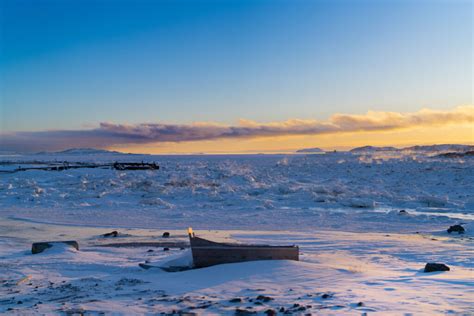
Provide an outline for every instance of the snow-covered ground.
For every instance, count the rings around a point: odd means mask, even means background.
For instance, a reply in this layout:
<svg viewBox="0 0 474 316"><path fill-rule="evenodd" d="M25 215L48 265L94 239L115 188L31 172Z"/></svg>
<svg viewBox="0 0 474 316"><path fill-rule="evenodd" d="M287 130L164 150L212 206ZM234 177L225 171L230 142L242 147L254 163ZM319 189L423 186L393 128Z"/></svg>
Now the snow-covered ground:
<svg viewBox="0 0 474 316"><path fill-rule="evenodd" d="M69 153L1 157L3 161L37 163L66 160L70 162L157 161L162 169L156 171L119 171L108 169L80 169L61 171L24 171L13 173L0 173L0 312L37 313L88 311L120 312L126 314L188 312L203 314L234 314L238 309L263 313L269 309L298 313L355 314L378 312L382 314L474 314L474 158L437 158L427 155L374 153L358 155L347 153L305 155L202 156L160 156L73 152ZM258 262L224 265L169 274L158 269L142 270L137 263L163 261L188 255L188 250L153 248L103 248L98 244L114 241L161 241L161 234L166 230L179 241L185 241L184 229L192 225L200 236L256 243L299 244L301 251L301 262ZM41 254L31 255L29 250L33 241L78 239L80 251L55 246ZM421 273L426 262L442 262L452 267L450 272ZM446 233L448 226L464 222L465 235ZM121 237L106 239L99 236L113 228L120 231ZM13 170L14 165L0 165L0 170Z"/></svg>

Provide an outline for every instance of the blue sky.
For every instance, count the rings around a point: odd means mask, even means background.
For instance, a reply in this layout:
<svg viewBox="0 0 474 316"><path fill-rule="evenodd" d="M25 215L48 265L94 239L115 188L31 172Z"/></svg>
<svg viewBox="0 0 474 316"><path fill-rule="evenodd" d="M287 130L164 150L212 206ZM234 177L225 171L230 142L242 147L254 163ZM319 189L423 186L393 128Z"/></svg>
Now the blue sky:
<svg viewBox="0 0 474 316"><path fill-rule="evenodd" d="M218 122L230 125L241 118L264 122L292 119L325 119L335 113L358 114L369 110L407 112L423 108L446 109L459 105L472 103L472 1L300 1L126 1L0 0L1 17L0 60L0 110L2 131L32 131L56 129L77 129L97 126L100 122L133 123L153 122L186 124L194 121Z"/></svg>

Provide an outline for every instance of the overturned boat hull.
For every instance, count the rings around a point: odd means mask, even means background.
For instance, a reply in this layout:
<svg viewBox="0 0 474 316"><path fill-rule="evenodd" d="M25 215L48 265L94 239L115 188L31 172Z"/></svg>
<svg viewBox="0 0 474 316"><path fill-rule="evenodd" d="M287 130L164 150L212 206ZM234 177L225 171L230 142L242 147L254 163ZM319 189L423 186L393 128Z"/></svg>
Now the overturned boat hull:
<svg viewBox="0 0 474 316"><path fill-rule="evenodd" d="M213 242L199 237L195 237L193 233L189 234L194 265L195 268L207 267L219 264L251 261L264 260L299 260L299 248L296 246L279 246L257 245L233 244Z"/></svg>

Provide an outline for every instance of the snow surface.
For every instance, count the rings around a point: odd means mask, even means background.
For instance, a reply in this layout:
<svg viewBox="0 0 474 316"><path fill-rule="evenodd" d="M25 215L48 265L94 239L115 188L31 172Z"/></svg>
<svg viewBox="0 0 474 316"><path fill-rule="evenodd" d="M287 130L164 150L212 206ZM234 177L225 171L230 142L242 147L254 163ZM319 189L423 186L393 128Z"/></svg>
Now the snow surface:
<svg viewBox="0 0 474 316"><path fill-rule="evenodd" d="M91 162L130 161L156 161L162 167L156 171L120 171L109 169L78 169L62 171L27 171L0 174L0 215L43 222L105 226L155 228L158 222L160 227L183 229L191 225L204 229L274 229L278 227L297 230L326 229L408 232L444 227L448 224L474 219L474 158L446 159L418 156L355 155L344 153L315 155L203 156L130 156L118 155L111 159L109 154L92 156L58 157L71 163L78 160ZM35 156L35 162L51 161L51 156ZM409 213L400 217L401 208ZM32 158L24 157L25 162Z"/></svg>
<svg viewBox="0 0 474 316"><path fill-rule="evenodd" d="M260 312L283 308L297 314L357 314L377 312L381 314L474 314L474 158L435 158L428 154L377 153L367 154L334 153L317 155L179 156L125 155L109 153L49 154L3 157L4 161L33 164L66 160L70 162L157 161L161 168L157 171L119 171L108 169L80 169L60 171L26 171L0 174L0 313L31 314L87 312L103 312L128 314L189 312L206 315L234 314L237 309ZM189 250L152 248L108 248L99 245L110 242L163 241L161 233L171 231L171 240L186 241L185 229L192 225L198 235L216 240L278 244L298 244L301 251L301 262L267 261L224 265L201 269L171 273L156 269L143 270L137 265L146 261L159 265L173 265L189 260ZM31 242L49 240L78 240L81 250L55 246L40 254L31 255ZM441 262L450 266L452 271L439 273L422 273L426 262ZM463 223L467 233L462 235L446 233L448 226ZM113 228L120 231L119 237L111 239L100 236ZM12 164L2 164L0 169L12 171ZM258 295L269 296L271 300L257 300ZM242 302L229 302L238 297Z"/></svg>

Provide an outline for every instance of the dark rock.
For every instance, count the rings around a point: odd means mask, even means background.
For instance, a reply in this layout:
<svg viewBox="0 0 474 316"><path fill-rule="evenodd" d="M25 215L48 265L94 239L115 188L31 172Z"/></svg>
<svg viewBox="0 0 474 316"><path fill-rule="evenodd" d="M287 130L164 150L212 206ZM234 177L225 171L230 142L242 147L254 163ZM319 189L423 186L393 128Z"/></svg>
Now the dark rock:
<svg viewBox="0 0 474 316"><path fill-rule="evenodd" d="M274 299L268 296L260 295L258 296L257 296L256 300L262 301L264 302L268 302Z"/></svg>
<svg viewBox="0 0 474 316"><path fill-rule="evenodd" d="M332 297L332 294L325 293L321 296L323 299L327 299Z"/></svg>
<svg viewBox="0 0 474 316"><path fill-rule="evenodd" d="M163 248L163 251L169 251L171 249L167 248Z"/></svg>
<svg viewBox="0 0 474 316"><path fill-rule="evenodd" d="M254 302L255 305L263 305L263 303L259 301Z"/></svg>
<svg viewBox="0 0 474 316"><path fill-rule="evenodd" d="M457 234L463 234L465 231L464 227L460 225L452 225L454 226L450 226L447 231L448 233L457 232L459 233Z"/></svg>
<svg viewBox="0 0 474 316"><path fill-rule="evenodd" d="M32 244L32 254L37 254L42 252L47 249L52 247L54 244L61 243L66 244L76 249L77 250L79 250L79 246L77 242L78 241L50 241L48 242L37 242Z"/></svg>
<svg viewBox="0 0 474 316"><path fill-rule="evenodd" d="M17 304L23 304L23 302L21 301L17 301Z"/></svg>
<svg viewBox="0 0 474 316"><path fill-rule="evenodd" d="M364 303L363 302L359 302L356 304L359 308L360 307L364 306Z"/></svg>
<svg viewBox="0 0 474 316"><path fill-rule="evenodd" d="M440 263L428 263L425 265L424 272L426 273L430 272L445 271L450 271L450 269L447 265Z"/></svg>
<svg viewBox="0 0 474 316"><path fill-rule="evenodd" d="M234 298L228 301L231 303L238 303L242 302L242 299L240 298Z"/></svg>
<svg viewBox="0 0 474 316"><path fill-rule="evenodd" d="M401 210L400 209L399 214L407 214L407 211L405 210Z"/></svg>
<svg viewBox="0 0 474 316"><path fill-rule="evenodd" d="M281 313L283 313L287 310L283 307L280 307L279 312Z"/></svg>
<svg viewBox="0 0 474 316"><path fill-rule="evenodd" d="M243 309L237 308L235 311L235 315L241 316L248 315L252 315L258 313L255 311L250 311Z"/></svg>
<svg viewBox="0 0 474 316"><path fill-rule="evenodd" d="M153 249L149 249L147 252L150 253L155 251Z"/></svg>
<svg viewBox="0 0 474 316"><path fill-rule="evenodd" d="M264 313L268 316L272 316L277 315L277 312L275 310L271 309L267 309Z"/></svg>
<svg viewBox="0 0 474 316"><path fill-rule="evenodd" d="M164 232L162 236L162 238L169 238L170 237L170 233L168 232Z"/></svg>
<svg viewBox="0 0 474 316"><path fill-rule="evenodd" d="M111 231L113 232L103 234L102 236L105 237L117 237L119 233L117 232L119 231Z"/></svg>
<svg viewBox="0 0 474 316"><path fill-rule="evenodd" d="M293 305L294 309L295 308L300 306L300 304L296 303L294 304Z"/></svg>

